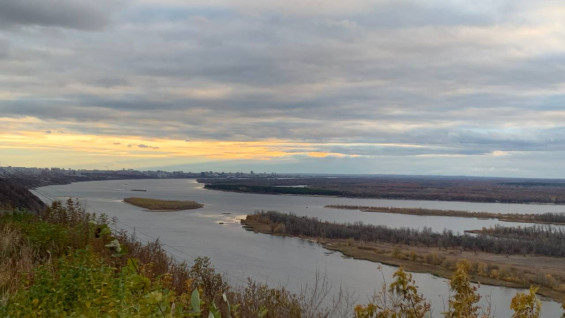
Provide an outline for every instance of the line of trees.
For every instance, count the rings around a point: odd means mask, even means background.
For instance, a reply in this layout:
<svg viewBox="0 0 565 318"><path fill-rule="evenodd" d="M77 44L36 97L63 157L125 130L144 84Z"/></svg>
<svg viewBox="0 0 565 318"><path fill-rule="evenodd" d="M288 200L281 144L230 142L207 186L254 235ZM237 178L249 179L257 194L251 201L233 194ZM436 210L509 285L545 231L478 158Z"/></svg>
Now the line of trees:
<svg viewBox="0 0 565 318"><path fill-rule="evenodd" d="M207 184L217 184L247 186L267 186L271 187L284 186L306 185L307 188L329 190L340 192L342 196L351 197L426 200L487 202L524 203L528 202L549 203L565 203L565 184L561 181L549 181L540 183L530 180L517 181L513 179L483 178L460 178L397 176L331 177L305 177L277 178L230 178L198 179Z"/></svg>
<svg viewBox="0 0 565 318"><path fill-rule="evenodd" d="M542 214L538 214L534 215L534 219L541 222L546 223L560 224L565 223L565 213L544 213Z"/></svg>
<svg viewBox="0 0 565 318"><path fill-rule="evenodd" d="M537 225L525 227L509 227L498 225L493 226L495 227L483 228L482 230L473 232L499 238L518 239L526 239L530 240L534 239L543 240L561 240L565 241L565 229L545 225Z"/></svg>
<svg viewBox="0 0 565 318"><path fill-rule="evenodd" d="M205 187L207 189L227 191L240 192L245 192L265 194L284 194L307 195L315 195L338 196L344 194L340 191L314 188L302 187L267 186L253 185L231 184L206 184Z"/></svg>
<svg viewBox="0 0 565 318"><path fill-rule="evenodd" d="M551 213L533 214L505 213L483 212L473 212L457 210L445 210L435 209L413 208L387 207L358 206L353 205L327 205L324 207L338 209L359 210L365 212L386 213L390 213L425 216L448 216L457 217L480 218L489 218L498 219L502 221L515 222L541 223L556 224L565 224L565 213Z"/></svg>
<svg viewBox="0 0 565 318"><path fill-rule="evenodd" d="M493 230L497 233L515 233L511 235L491 235L495 232L481 232L477 235L465 234L461 235L450 230L445 230L441 233L433 232L430 227L422 230L407 228L389 228L385 226L364 224L360 222L344 224L329 222L323 222L316 218L303 217L271 211L263 211L247 216L248 220L271 225L272 229L282 234L298 236L334 239L351 239L370 242L380 242L418 246L445 248L458 248L471 251L480 251L499 254L528 254L561 257L565 256L565 231L542 226L536 226L520 228L508 228L499 226Z"/></svg>

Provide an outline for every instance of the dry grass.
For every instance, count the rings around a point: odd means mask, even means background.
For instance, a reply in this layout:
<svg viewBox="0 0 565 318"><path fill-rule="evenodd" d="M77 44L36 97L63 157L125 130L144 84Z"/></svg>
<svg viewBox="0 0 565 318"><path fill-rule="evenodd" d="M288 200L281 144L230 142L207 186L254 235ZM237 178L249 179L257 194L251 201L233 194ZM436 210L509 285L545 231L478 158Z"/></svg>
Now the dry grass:
<svg viewBox="0 0 565 318"><path fill-rule="evenodd" d="M4 302L8 298L10 294L16 291L20 284L21 279L30 275L33 271L38 259L37 254L28 241L24 239L22 235L19 231L8 224L0 227L0 301Z"/></svg>

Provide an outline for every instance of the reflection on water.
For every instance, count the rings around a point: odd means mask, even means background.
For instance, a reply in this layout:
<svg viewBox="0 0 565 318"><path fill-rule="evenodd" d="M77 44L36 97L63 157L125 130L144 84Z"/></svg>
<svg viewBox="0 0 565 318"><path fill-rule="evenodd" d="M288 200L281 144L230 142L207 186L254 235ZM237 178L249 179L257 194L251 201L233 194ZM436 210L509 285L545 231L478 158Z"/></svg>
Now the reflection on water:
<svg viewBox="0 0 565 318"><path fill-rule="evenodd" d="M339 222L362 222L372 224L380 224L394 227L431 228L437 232L446 228L458 232L501 224L514 224L490 220L468 219L448 217L415 216L330 209L323 207L330 204L407 207L495 212L536 213L565 211L565 206L502 204L400 200L387 200L247 194L206 190L194 180L175 179L171 180L127 180L127 188L123 181L102 181L43 187L38 189L42 194L60 199L77 198L91 211L118 217L118 226L132 232L142 241L150 241L159 238L169 252L178 259L191 261L198 256L210 257L214 266L235 284L245 284L247 277L276 286L285 286L294 291L301 291L319 273L325 274L336 291L340 286L359 297L358 303L365 303L371 294L380 289L385 278L389 283L396 268L366 261L352 259L324 249L312 241L253 233L243 229L238 220L256 210L274 210ZM122 199L133 195L129 188L146 189L148 192L136 192L135 196L175 200L194 200L206 205L201 209L167 213L149 212L137 207L123 203ZM427 299L431 301L435 316L439 316L447 304L448 286L446 280L427 274L415 273L414 278ZM488 286L481 286L480 291L484 298L489 295L497 317L510 317L509 304L517 289ZM560 306L556 302L543 301L543 317L560 317Z"/></svg>

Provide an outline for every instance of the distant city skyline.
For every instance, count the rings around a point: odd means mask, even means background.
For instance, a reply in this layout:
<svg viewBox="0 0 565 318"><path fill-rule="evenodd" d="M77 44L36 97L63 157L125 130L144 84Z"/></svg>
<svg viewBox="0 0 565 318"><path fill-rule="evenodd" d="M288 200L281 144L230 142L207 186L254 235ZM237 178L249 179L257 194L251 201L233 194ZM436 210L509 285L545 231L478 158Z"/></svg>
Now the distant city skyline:
<svg viewBox="0 0 565 318"><path fill-rule="evenodd" d="M0 2L0 160L2 166L51 167L98 169L153 169L195 171L244 171L292 173L436 175L565 178L565 104L565 4L553 1L494 1L482 2L429 0L300 1L97 0L42 2L23 0L8 0Z"/></svg>

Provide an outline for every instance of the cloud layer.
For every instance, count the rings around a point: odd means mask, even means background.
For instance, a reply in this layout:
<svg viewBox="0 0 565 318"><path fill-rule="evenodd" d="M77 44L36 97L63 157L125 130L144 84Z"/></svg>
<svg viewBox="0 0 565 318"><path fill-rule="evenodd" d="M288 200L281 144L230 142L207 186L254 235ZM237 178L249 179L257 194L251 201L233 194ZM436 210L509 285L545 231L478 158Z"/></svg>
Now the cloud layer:
<svg viewBox="0 0 565 318"><path fill-rule="evenodd" d="M108 24L113 10L117 9L120 1L106 0L56 0L48 1L26 0L3 0L0 4L0 25L4 27L17 26L34 26L59 27L72 29L91 30L100 29Z"/></svg>
<svg viewBox="0 0 565 318"><path fill-rule="evenodd" d="M497 175L496 167L513 167L502 175L550 175L547 163L531 166L532 158L557 158L565 149L565 85L565 6L553 1L499 1L483 2L455 1L257 1L237 0L215 1L87 1L59 0L46 3L29 0L8 1L0 3L0 125L0 134L24 135L28 131L98 136L105 140L136 137L138 141L120 144L124 152L135 150L167 151L154 140L229 142L264 142L281 141L302 146L280 148L297 171L307 172L309 160L337 159L331 169L349 170L352 161L370 173L389 172L386 166L377 171L371 163L402 164L409 173L442 173L441 169L429 167L432 159L446 168L445 173ZM289 163L277 161L267 168L275 170ZM1 149L13 149L13 145L0 141ZM157 163L146 161L138 165L153 166ZM125 154L116 150L116 158Z"/></svg>

